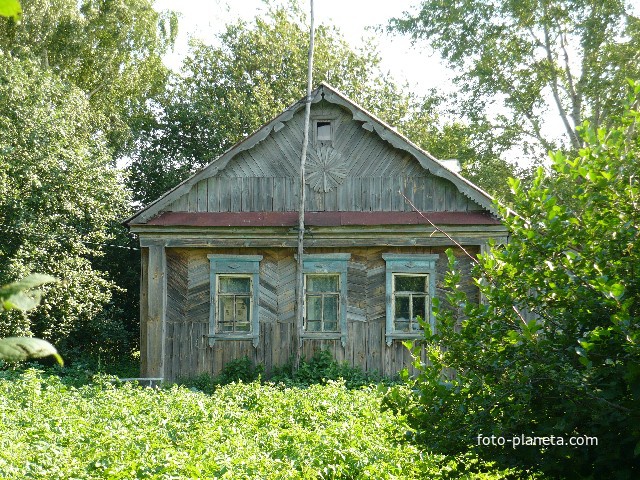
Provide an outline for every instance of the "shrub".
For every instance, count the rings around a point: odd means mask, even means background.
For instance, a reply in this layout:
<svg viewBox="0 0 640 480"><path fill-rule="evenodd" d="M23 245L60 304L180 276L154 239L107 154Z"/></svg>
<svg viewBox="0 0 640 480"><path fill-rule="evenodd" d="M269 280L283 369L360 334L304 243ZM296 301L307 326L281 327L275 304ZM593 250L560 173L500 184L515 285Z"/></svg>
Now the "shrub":
<svg viewBox="0 0 640 480"><path fill-rule="evenodd" d="M254 366L250 359L245 355L244 357L230 361L223 368L220 374L214 377L208 373L204 372L195 376L182 378L178 379L177 384L185 386L205 393L212 394L218 387L236 382L250 383L259 380L264 370L263 365L258 365Z"/></svg>
<svg viewBox="0 0 640 480"><path fill-rule="evenodd" d="M487 303L479 304L469 301L458 286L462 278L452 255L444 287L448 289L447 302L436 306L436 330L425 334L430 365L422 365L411 396L397 390L387 395L386 406L406 413L419 441L440 452L455 454L472 449L503 464L540 469L549 475L571 478L637 478L640 474L640 274L640 188L638 170L640 147L636 127L640 114L631 107L620 120L619 126L608 131L591 129L586 124L581 131L585 144L572 161L560 153L552 154L552 176L540 169L529 192L513 181L515 214L502 208L502 216L511 233L509 243L481 257L474 271L475 280ZM514 448L493 443L479 445L478 436L507 438L522 437L562 438L565 445L538 444ZM567 445L570 438L596 437L597 445L575 447ZM640 95L640 86L634 86L636 95ZM638 105L633 97L628 105Z"/></svg>

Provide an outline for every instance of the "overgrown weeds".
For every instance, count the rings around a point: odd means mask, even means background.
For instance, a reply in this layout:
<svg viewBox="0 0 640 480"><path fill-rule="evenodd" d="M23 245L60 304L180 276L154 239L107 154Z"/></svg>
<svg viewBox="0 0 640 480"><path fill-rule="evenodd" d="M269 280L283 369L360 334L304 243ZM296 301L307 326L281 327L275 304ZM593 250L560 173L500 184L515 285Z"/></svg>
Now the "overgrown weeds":
<svg viewBox="0 0 640 480"><path fill-rule="evenodd" d="M247 356L228 362L223 368L221 373L214 377L207 373L203 373L195 376L180 378L177 383L184 386L209 394L213 393L218 387L236 382L250 383L256 381L288 387L308 387L315 384L323 385L333 381L344 381L346 388L351 389L382 383L392 383L391 379L386 379L377 373L369 373L358 367L354 367L345 362L339 362L335 360L330 352L326 350L319 350L309 359L302 359L298 368L294 368L293 359L283 366L275 368L268 377L264 377L264 367L260 365L254 365Z"/></svg>

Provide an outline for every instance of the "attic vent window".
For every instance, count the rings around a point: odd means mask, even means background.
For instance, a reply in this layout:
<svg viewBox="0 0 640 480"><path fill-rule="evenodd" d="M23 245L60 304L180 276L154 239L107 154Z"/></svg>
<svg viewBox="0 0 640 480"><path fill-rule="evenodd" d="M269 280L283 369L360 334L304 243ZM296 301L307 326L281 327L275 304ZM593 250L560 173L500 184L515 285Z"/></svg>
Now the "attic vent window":
<svg viewBox="0 0 640 480"><path fill-rule="evenodd" d="M318 142L322 142L326 141L330 142L332 139L332 129L331 122L327 121L318 121L316 124L316 138Z"/></svg>

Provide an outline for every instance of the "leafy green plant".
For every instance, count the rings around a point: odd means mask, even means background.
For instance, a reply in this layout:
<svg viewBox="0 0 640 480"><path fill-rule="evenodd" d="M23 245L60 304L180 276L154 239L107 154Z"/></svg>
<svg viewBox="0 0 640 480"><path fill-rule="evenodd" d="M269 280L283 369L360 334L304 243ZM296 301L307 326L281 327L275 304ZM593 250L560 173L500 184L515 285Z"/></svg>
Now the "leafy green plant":
<svg viewBox="0 0 640 480"><path fill-rule="evenodd" d="M0 287L0 311L14 309L25 311L32 309L39 305L42 297L42 291L37 288L45 284L57 282L57 279L49 275L39 274L32 274L19 281L8 284Z"/></svg>
<svg viewBox="0 0 640 480"><path fill-rule="evenodd" d="M220 387L210 395L176 386L166 389L151 389L129 384L119 385L107 377L96 378L93 383L81 386L68 385L56 376L46 376L32 368L8 380L0 371L0 470L4 479L43 478L168 478L325 479L389 478L402 479L430 478L437 479L462 477L490 480L527 477L513 470L503 470L487 465L484 474L465 474L465 465L479 461L474 456L451 458L431 454L415 446L395 442L408 428L403 418L380 410L380 395L375 388L347 389L342 381L299 388L284 388L276 385L253 383L234 383Z"/></svg>
<svg viewBox="0 0 640 480"><path fill-rule="evenodd" d="M11 18L17 21L21 18L22 14L22 9L19 0L0 0L0 16Z"/></svg>
<svg viewBox="0 0 640 480"><path fill-rule="evenodd" d="M383 379L379 374L365 372L360 368L351 366L346 362L337 362L328 350L319 350L309 359L302 359L298 369L294 370L292 360L282 367L276 367L267 378L263 378L264 370L263 365L254 365L247 356L231 361L224 366L221 373L214 377L207 373L185 378L180 378L177 383L186 387L210 394L221 386L236 382L260 382L280 385L286 387L308 387L315 384L323 385L333 381L344 382L346 388L353 389L369 386L382 382L386 384L393 383L388 379Z"/></svg>
<svg viewBox="0 0 640 480"><path fill-rule="evenodd" d="M494 246L488 254L481 256L474 270L475 282L487 302L477 305L458 287L463 277L450 253L450 269L442 286L448 291L447 302L435 303L437 325L434 333L427 329L424 340L428 353L428 364L416 364L421 371L408 396L406 390L390 392L385 404L408 415L409 422L416 430L416 439L436 451L454 454L471 449L503 464L540 469L550 476L573 478L636 478L640 472L640 181L638 174L640 142L637 136L639 85L632 83L633 92L616 128L594 130L586 123L580 130L585 145L573 159L559 153L552 154L552 174L540 170L528 192L513 180L516 215L502 208L503 218L511 233L508 245ZM564 445L539 443L515 448L494 443L480 444L479 438L493 436L508 438L521 436L562 438ZM570 437L595 437L598 444L570 446Z"/></svg>
<svg viewBox="0 0 640 480"><path fill-rule="evenodd" d="M276 368L269 379L270 382L294 386L308 386L314 384L326 384L327 382L340 380L345 382L346 388L357 388L380 382L382 379L377 373L368 373L357 367L352 367L346 362L341 363L336 361L330 351L326 350L319 350L309 359L302 359L297 370L293 368L293 362L289 362L286 366Z"/></svg>
<svg viewBox="0 0 640 480"><path fill-rule="evenodd" d="M228 362L223 368L220 374L214 377L208 373L204 372L198 375L179 379L177 383L184 386L195 389L204 393L212 394L218 387L236 382L240 382L249 383L260 380L262 374L265 368L261 365L254 365L246 354L244 357Z"/></svg>
<svg viewBox="0 0 640 480"><path fill-rule="evenodd" d="M62 358L58 353L54 346L42 339L27 337L8 337L0 339L0 359L9 362L14 362L53 356L61 365L63 362Z"/></svg>
<svg viewBox="0 0 640 480"><path fill-rule="evenodd" d="M254 365L247 356L228 362L224 367L218 377L216 377L216 382L220 385L225 385L234 382L242 381L243 382L248 383L259 380L264 370L262 365Z"/></svg>
<svg viewBox="0 0 640 480"><path fill-rule="evenodd" d="M0 311L7 310L16 310L25 311L33 309L39 305L43 292L37 288L44 284L58 282L55 278L48 275L38 274L31 274L23 279L0 287ZM61 366L64 362L53 345L42 339L26 337L9 337L0 339L0 360L14 362L53 356Z"/></svg>

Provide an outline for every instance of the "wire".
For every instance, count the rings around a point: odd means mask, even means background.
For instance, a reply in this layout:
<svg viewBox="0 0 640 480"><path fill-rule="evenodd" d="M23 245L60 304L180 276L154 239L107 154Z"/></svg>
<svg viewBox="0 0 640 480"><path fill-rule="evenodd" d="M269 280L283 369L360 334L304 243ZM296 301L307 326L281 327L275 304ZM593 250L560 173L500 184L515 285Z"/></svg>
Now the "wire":
<svg viewBox="0 0 640 480"><path fill-rule="evenodd" d="M55 240L68 240L71 238L58 235L45 234L41 233L33 232L27 232L18 228L4 224L0 224L0 231L3 231L15 234L18 234L30 236L34 235L43 238L51 238ZM94 245L103 247L107 247L124 249L132 251L139 251L139 248L120 245L101 243L97 242L93 242L86 240L80 240L81 243L89 245Z"/></svg>

